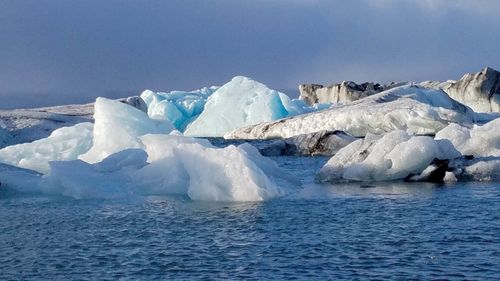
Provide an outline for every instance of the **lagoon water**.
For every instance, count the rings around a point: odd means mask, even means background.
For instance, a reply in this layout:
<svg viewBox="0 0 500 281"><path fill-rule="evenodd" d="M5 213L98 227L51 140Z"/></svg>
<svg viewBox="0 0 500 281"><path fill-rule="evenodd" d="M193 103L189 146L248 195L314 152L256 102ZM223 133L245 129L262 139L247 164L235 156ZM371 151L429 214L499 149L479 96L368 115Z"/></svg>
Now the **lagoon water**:
<svg viewBox="0 0 500 281"><path fill-rule="evenodd" d="M368 185L313 185L311 175L325 162L327 158L275 157L279 165L302 179L304 186L291 196L263 202L230 203L218 202L195 202L183 197L153 197L125 200L79 200L35 194L21 195L5 190L0 190L0 280L72 280L76 279L111 280L232 279L281 279L456 279L491 280L500 279L500 183L474 183L447 185L391 183Z"/></svg>

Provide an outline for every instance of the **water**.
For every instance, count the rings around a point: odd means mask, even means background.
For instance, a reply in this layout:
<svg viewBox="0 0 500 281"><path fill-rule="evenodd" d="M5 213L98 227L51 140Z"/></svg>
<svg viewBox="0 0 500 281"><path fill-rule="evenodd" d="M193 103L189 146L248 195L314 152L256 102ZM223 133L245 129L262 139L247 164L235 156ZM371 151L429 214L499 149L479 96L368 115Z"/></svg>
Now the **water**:
<svg viewBox="0 0 500 281"><path fill-rule="evenodd" d="M282 167L300 177L304 184L303 189L292 196L264 202L238 203L194 202L182 197L150 197L139 200L76 200L60 197L14 194L6 190L0 191L0 280L55 280L83 279L106 280L233 279L421 279L451 279L500 280L500 187L498 183L477 183L450 185L411 184L397 183L362 186L358 185L313 185L311 175L325 162L326 158L275 157Z"/></svg>

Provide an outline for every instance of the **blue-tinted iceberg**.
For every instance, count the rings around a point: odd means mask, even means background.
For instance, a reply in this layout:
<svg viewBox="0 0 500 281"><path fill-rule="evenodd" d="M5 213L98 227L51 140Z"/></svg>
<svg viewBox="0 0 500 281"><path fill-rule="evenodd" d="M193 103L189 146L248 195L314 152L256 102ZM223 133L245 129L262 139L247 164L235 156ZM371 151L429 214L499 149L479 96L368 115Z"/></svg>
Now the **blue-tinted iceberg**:
<svg viewBox="0 0 500 281"><path fill-rule="evenodd" d="M190 122L194 120L203 110L208 97L216 91L218 87L212 86L189 92L179 91L173 91L168 93L160 92L155 92L148 90L144 91L141 95L141 97L145 102L148 108L147 111L151 119L166 120L171 122L176 129L182 132Z"/></svg>
<svg viewBox="0 0 500 281"><path fill-rule="evenodd" d="M305 105L292 100L287 96L274 90L270 89L265 85L246 77L237 76L214 92L208 99L206 103L203 111L198 118L188 125L185 131L185 135L190 136L221 137L226 133L238 128L250 125L282 118L303 112Z"/></svg>

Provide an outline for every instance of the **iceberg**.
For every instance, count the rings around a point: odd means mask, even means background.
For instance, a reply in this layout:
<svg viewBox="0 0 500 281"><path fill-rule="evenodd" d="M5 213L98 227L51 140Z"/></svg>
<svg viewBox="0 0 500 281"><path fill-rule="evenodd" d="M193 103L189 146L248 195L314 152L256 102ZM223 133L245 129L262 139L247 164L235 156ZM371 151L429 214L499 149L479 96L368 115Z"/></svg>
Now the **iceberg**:
<svg viewBox="0 0 500 281"><path fill-rule="evenodd" d="M263 122L270 121L286 117L290 114L284 104L283 98L291 111L300 112L301 110L299 105L294 103L285 95L269 88L263 84L246 77L241 76L237 76L214 92L208 99L206 103L203 111L198 118L188 125L184 133L187 136L221 137L226 133L238 128Z"/></svg>
<svg viewBox="0 0 500 281"><path fill-rule="evenodd" d="M486 157L491 156L500 157L500 117L481 126L475 125L472 129L455 124L451 124L436 134L436 139L448 139L455 147L458 150L464 155L472 155L475 157Z"/></svg>
<svg viewBox="0 0 500 281"><path fill-rule="evenodd" d="M34 142L8 147L0 151L1 160L13 165L0 163L0 180L3 185L21 192L37 192L67 196L75 198L125 198L152 195L175 195L186 196L194 200L237 201L259 201L285 195L300 182L279 169L273 161L260 155L257 149L247 144L222 148L213 147L207 140L167 134L175 132L169 122L150 119L147 114L138 109L118 101L98 98L95 104L95 124L85 123L56 130L49 137Z"/></svg>
<svg viewBox="0 0 500 281"><path fill-rule="evenodd" d="M303 134L307 134L325 130L330 131L343 131L355 137L365 137L368 133L375 134L381 134L397 130L404 130L411 134L424 135L433 135L451 123L456 123L471 127L475 119L475 113L469 108L450 98L447 94L440 90L427 89L412 85L398 87L343 105L334 106L328 109L270 122L266 122L255 125L237 129L224 135L225 139L260 139L287 138Z"/></svg>
<svg viewBox="0 0 500 281"><path fill-rule="evenodd" d="M172 123L175 128L181 132L185 130L186 126L196 118L203 110L208 97L212 95L219 87L213 86L189 92L179 91L173 91L168 93L160 92L154 92L150 90L145 90L140 96L147 106L147 112L151 119L166 120Z"/></svg>
<svg viewBox="0 0 500 281"><path fill-rule="evenodd" d="M48 174L43 176L35 172L3 164L0 165L0 176L5 184L19 191L39 192L67 196L78 199L99 198L126 198L151 195L175 195L186 196L193 200L228 201L261 201L284 195L290 192L300 182L283 171L271 160L260 155L256 148L247 144L222 148L213 147L208 141L172 135L149 134L138 138L144 149L137 148L125 149L110 155L97 163L88 163L78 159L70 161L53 161L49 163L50 167ZM26 180L18 180L15 175L29 175Z"/></svg>
<svg viewBox="0 0 500 281"><path fill-rule="evenodd" d="M369 135L364 139L357 140L342 149L328 161L315 178L320 182L371 181L386 181L402 179L411 174L419 173L429 166L434 158L443 159L459 157L461 155L448 140L435 140L431 137L425 136L412 136L404 131L399 130L382 135Z"/></svg>
<svg viewBox="0 0 500 281"><path fill-rule="evenodd" d="M130 148L142 148L141 144L138 138L143 135L151 133L162 133L167 134L173 131L174 129L170 122L166 121L150 119L146 113L136 108L118 101L102 98L97 98L94 107L94 116L95 122L93 132L93 144L89 151L84 154L79 156L79 159L89 163L97 163L113 153Z"/></svg>
<svg viewBox="0 0 500 281"><path fill-rule="evenodd" d="M328 161L315 177L318 182L378 181L386 181L404 179L412 181L429 180L433 181L454 180L496 180L500 178L500 134L496 128L500 128L500 118L481 126L475 126L471 129L455 124L451 124L437 133L435 137L411 135L404 131L395 131L381 135L368 134L365 138L353 142L342 149Z"/></svg>
<svg viewBox="0 0 500 281"><path fill-rule="evenodd" d="M290 187L298 183L291 176L279 169L273 161L260 155L257 149L247 144L236 146L231 145L224 148L217 148L210 145L208 141L169 135L146 135L141 138L146 150L150 164L136 173L134 177L138 183L138 187L142 193L151 194L184 194L195 200L230 201L260 201L287 194Z"/></svg>
<svg viewBox="0 0 500 281"><path fill-rule="evenodd" d="M49 161L56 161L75 160L80 155L88 151L92 145L93 124L86 122L69 127L63 127L53 131L49 137L28 143L13 145L4 148L0 150L0 162L23 168L34 170L38 172L46 174L50 171Z"/></svg>

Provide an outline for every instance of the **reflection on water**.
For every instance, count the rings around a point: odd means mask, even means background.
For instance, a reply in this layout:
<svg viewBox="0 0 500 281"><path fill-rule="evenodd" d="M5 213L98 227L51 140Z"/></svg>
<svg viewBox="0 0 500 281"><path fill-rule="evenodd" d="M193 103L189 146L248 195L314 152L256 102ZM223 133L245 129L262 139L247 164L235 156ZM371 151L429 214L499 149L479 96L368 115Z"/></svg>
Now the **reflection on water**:
<svg viewBox="0 0 500 281"><path fill-rule="evenodd" d="M431 198L435 192L439 192L439 189L444 188L453 188L455 185L441 185L426 183L414 183L395 182L391 183L360 183L338 184L315 184L313 183L305 185L301 191L294 198L315 199L343 197L388 198L408 198L412 197L419 198Z"/></svg>

